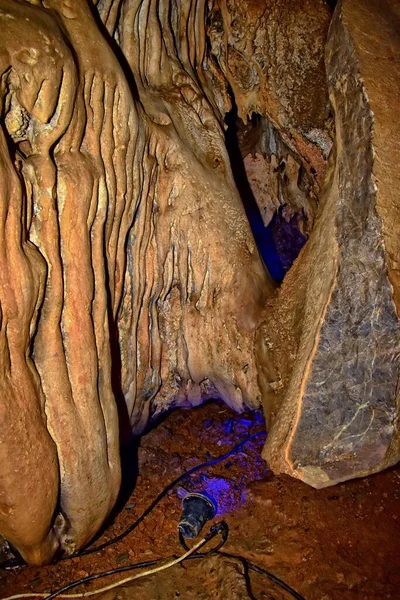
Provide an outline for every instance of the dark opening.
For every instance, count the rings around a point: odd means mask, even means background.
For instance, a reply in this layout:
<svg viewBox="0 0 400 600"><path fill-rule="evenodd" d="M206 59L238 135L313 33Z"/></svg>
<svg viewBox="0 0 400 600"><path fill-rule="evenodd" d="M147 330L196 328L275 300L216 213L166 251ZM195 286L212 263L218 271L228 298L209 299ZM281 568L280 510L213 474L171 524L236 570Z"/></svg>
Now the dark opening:
<svg viewBox="0 0 400 600"><path fill-rule="evenodd" d="M327 4L328 4L332 11L334 11L335 8L337 3L337 0L327 0Z"/></svg>
<svg viewBox="0 0 400 600"><path fill-rule="evenodd" d="M260 254L271 276L279 285L282 281L308 238L300 229L297 214L288 214L285 205L280 206L275 212L269 224L265 226L261 213L246 173L243 156L253 152L259 145L259 135L257 131L261 117L254 114L246 136L239 138L237 125L242 122L238 119L236 104L233 104L232 110L226 115L225 120L227 127L225 134L225 141L235 182L240 195ZM279 165L279 169L284 170L286 162L282 161ZM283 179L286 174L282 173Z"/></svg>

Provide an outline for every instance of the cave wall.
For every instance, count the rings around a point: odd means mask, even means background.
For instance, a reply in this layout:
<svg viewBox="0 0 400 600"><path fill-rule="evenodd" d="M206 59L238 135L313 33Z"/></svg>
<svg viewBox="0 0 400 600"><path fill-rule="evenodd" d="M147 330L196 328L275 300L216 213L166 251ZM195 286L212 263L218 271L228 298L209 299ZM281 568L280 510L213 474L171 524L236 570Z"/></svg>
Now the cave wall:
<svg viewBox="0 0 400 600"><path fill-rule="evenodd" d="M201 67L205 49L204 3L166 4L159 7L157 3L127 0L120 3L120 20L114 35L129 63L150 128L152 187L147 193L147 206L140 209L131 231L127 249L127 264L138 264L133 273L128 270L118 326L122 364L122 387L133 427L138 431L149 417L149 411L156 414L172 406L195 405L207 398L220 398L236 409L259 405L261 399L257 381L257 369L254 354L254 332L264 303L273 286L260 260L231 172L219 115L207 94L209 84ZM148 215L156 213L157 217L150 222ZM223 256L231 256L228 264Z"/></svg>
<svg viewBox="0 0 400 600"><path fill-rule="evenodd" d="M286 144L302 158L302 162L308 173L316 175L315 179L320 185L323 181L326 167L324 145L330 141L326 126L329 115L328 93L324 60L324 49L332 11L325 0L283 0L260 2L256 0L213 0L210 4L207 32L210 46L210 61L216 64L233 96L238 109L238 116L245 122L254 113L263 115L276 127ZM218 104L226 110L221 98ZM219 89L215 88L215 94L220 95Z"/></svg>
<svg viewBox="0 0 400 600"><path fill-rule="evenodd" d="M140 433L151 419L174 406L194 406L209 398L219 398L237 410L264 405L269 434L264 454L276 472L286 472L317 487L373 472L394 463L399 456L396 393L399 354L396 216L399 209L391 180L396 181L394 119L388 99L397 89L390 30L396 10L386 5L386 16L374 22L377 1L344 0L338 4L328 32L331 13L323 1L265 3L192 0L100 0L96 3L46 0L3 0L0 13L0 143L1 193L0 336L0 429L0 531L29 563L46 563L58 552L71 553L91 540L114 505L120 482L119 443L132 433ZM288 156L306 173L317 202L300 205L310 213L309 239L279 288L274 284L260 256L237 189L225 143L224 117L234 104L244 121L254 111L279 132ZM333 136L327 92L334 112L336 139L328 165L326 149ZM371 31L374 54L365 50L364 31ZM389 76L384 80L380 61L386 61Z"/></svg>

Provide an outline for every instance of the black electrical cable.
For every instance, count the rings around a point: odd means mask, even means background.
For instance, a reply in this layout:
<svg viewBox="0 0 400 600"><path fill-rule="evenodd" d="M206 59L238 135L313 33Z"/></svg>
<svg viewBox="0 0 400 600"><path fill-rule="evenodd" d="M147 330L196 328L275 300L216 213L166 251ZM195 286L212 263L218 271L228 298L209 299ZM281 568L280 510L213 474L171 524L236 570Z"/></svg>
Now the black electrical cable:
<svg viewBox="0 0 400 600"><path fill-rule="evenodd" d="M286 583L275 575L264 569L255 565L242 557L238 557L244 562L249 569L259 574L267 577L286 591L291 594L294 599L298 600L305 600L305 598L297 592Z"/></svg>
<svg viewBox="0 0 400 600"><path fill-rule="evenodd" d="M100 551L122 540L134 530L165 496L168 492L184 479L198 471L222 462L238 451L253 438L267 433L264 431L259 431L249 435L236 445L228 452L214 459L202 463L186 471L165 487L142 514L123 532L100 545L69 556L64 557L60 560L84 556ZM220 533L222 537L217 546L207 552L191 554L186 560L200 559L212 553L242 561L248 569L268 578L290 594L296 600L305 600L304 597L275 575L249 561L244 557L220 551L221 547L225 544L228 533L226 522L221 522L212 526L206 537L208 541ZM89 576L70 583L47 596L44 600L52 600L67 591L82 584L101 578L136 569L154 566L164 558L156 560L144 561L122 567L116 568ZM8 565L1 565L3 569L12 566L21 566L9 560ZM180 533L179 538L182 545L185 549L189 549Z"/></svg>
<svg viewBox="0 0 400 600"><path fill-rule="evenodd" d="M247 568L257 573L266 577L272 581L290 594L296 600L306 600L305 598L285 582L281 579L272 573L252 563L242 556L228 553L224 552L217 551L216 553L220 555L229 558L234 558L241 561Z"/></svg>
<svg viewBox="0 0 400 600"><path fill-rule="evenodd" d="M252 439L261 435L266 435L265 429L249 435L237 444L226 453L214 459L202 463L184 472L164 488L139 517L124 531L120 534L95 547L80 551L74 554L62 556L59 560L66 560L89 555L100 551L122 540L136 528L165 496L179 483L187 477L198 471L222 462L237 452ZM0 565L1 568L11 568L25 565L15 560L11 560Z"/></svg>
<svg viewBox="0 0 400 600"><path fill-rule="evenodd" d="M249 435L236 445L228 452L216 458L206 462L201 463L186 471L179 476L164 488L139 517L124 531L120 534L103 543L98 546L84 550L69 556L62 557L61 560L89 555L102 550L122 540L134 530L166 495L179 483L183 480L196 472L224 461L239 450L252 439L261 435L266 435L265 429Z"/></svg>
<svg viewBox="0 0 400 600"><path fill-rule="evenodd" d="M85 584L98 579L103 578L121 573L141 568L151 567L156 565L163 559L153 559L155 560L143 561L138 563L127 565L122 567L114 568L110 570L97 573L74 581L69 583L53 592L42 600L51 600L59 595L64 593L77 586Z"/></svg>
<svg viewBox="0 0 400 600"><path fill-rule="evenodd" d="M226 542L228 534L228 528L225 522L222 521L213 525L205 538L209 541L219 533L221 534L221 541L214 547L206 552L196 553L186 558L186 560L196 560L201 559L211 554L217 554L224 557L240 560L248 569L253 571L268 578L287 592L296 600L304 600L306 599L282 580L268 571L252 563L240 555L236 555L225 552L221 552L220 549ZM142 568L152 567L166 559L156 559L154 560L145 561L116 568L85 577L70 583L49 594L44 600L53 600L58 596L65 593L74 588L98 579ZM189 548L183 543L185 550Z"/></svg>
<svg viewBox="0 0 400 600"><path fill-rule="evenodd" d="M251 570L268 578L283 589L289 593L297 600L305 600L305 598L292 588L285 582L275 575L264 569L255 565L242 556L219 551L220 549L225 542L219 544L212 552L218 554L221 556L229 558L233 558L239 560L246 565L247 568ZM182 546L185 550L189 550L189 548L185 541L185 539L179 531L179 540ZM204 553L203 556L205 556L209 553ZM196 553L200 557L201 553Z"/></svg>
<svg viewBox="0 0 400 600"><path fill-rule="evenodd" d="M204 553L198 552L194 555L200 558L201 556L205 556L211 553L217 553L220 549L226 543L228 536L228 532L229 532L227 524L223 521L216 524L221 527L221 540L216 547L211 550ZM181 544L186 551L190 550L186 543L181 531L179 531L178 536L179 536L179 540ZM210 530L212 532L212 526Z"/></svg>
<svg viewBox="0 0 400 600"><path fill-rule="evenodd" d="M166 559L156 559L154 560L145 561L116 568L85 577L65 585L44 598L44 600L52 600L61 594L63 594L74 588L89 582L102 578L129 571L141 568L152 567ZM196 553L186 558L186 560L203 558L208 555L216 552L226 541L228 533L228 528L224 520L213 525L204 537L207 542L211 541L216 535L221 534L221 541L213 548L203 553Z"/></svg>

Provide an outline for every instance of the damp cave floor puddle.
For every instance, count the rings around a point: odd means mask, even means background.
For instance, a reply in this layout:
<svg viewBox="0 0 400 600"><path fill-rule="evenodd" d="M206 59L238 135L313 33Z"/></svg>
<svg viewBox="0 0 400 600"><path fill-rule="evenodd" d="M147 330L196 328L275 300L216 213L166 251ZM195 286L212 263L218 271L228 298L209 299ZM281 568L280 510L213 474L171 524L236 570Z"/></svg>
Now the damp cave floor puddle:
<svg viewBox="0 0 400 600"><path fill-rule="evenodd" d="M318 491L286 476L273 476L260 456L265 437L252 438L241 450L224 461L195 474L180 484L186 491L205 491L215 497L220 508L216 520L224 519L229 527L229 538L223 550L244 557L281 578L309 600L381 600L398 598L400 586L400 556L398 545L400 537L400 471L398 467L370 477ZM135 487L125 505L96 544L100 543L124 531L148 506L164 487L185 470L225 453L248 435L264 428L261 412L237 414L221 403L211 402L195 409L174 411L142 438L137 456L138 472ZM13 594L54 590L66 583L104 570L183 553L176 533L182 504L175 489L165 497L136 529L124 539L100 552L42 568L21 568L10 571L0 570L0 598ZM250 586L243 576L241 564L219 557L210 557L204 560L192 561L95 597L110 600L218 599L253 598L260 600L284 600L291 597L272 582L257 574L250 574ZM98 588L129 575L125 573L70 591L81 592Z"/></svg>

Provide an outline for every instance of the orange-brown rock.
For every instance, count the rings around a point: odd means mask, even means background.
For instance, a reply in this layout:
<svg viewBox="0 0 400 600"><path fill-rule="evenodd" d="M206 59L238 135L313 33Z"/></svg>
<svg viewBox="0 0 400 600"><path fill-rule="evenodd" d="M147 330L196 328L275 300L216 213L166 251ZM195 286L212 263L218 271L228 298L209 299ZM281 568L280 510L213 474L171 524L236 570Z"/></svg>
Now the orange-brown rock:
<svg viewBox="0 0 400 600"><path fill-rule="evenodd" d="M394 464L399 459L398 396L400 329L398 318L398 250L399 204L396 186L398 145L394 98L399 96L399 76L392 60L400 51L400 38L394 34L400 21L400 6L388 2L344 0L338 4L330 29L326 51L326 65L331 103L335 112L336 148L331 157L331 174L323 193L321 211L315 228L299 259L285 280L268 319L265 332L269 345L275 349L274 358L281 387L278 398L267 392L266 406L272 426L265 454L273 469L289 473L316 487L326 486L353 477L363 476Z"/></svg>
<svg viewBox="0 0 400 600"><path fill-rule="evenodd" d="M326 0L262 0L212 0L207 30L210 41L210 61L215 61L230 88L238 109L238 115L245 121L255 113L265 116L277 127L288 146L299 154L306 169L310 172L312 168L317 175L318 182L322 183L326 165L324 158L324 139L326 135L326 120L328 116L328 101L324 59L324 50L331 14ZM217 87L215 94L221 95Z"/></svg>
<svg viewBox="0 0 400 600"><path fill-rule="evenodd" d="M124 184L132 165L127 166L126 158L137 112L120 66L108 45L102 40L86 2L46 2L47 8L6 0L1 5L1 30L2 152L2 256L1 311L2 359L1 451L0 529L28 562L39 563L50 560L59 546L69 552L89 541L101 525L116 500L120 478L117 410L111 383L111 354L109 324L121 293L121 285L114 275L125 268L124 240L120 235L132 210ZM125 127L130 120L132 131Z"/></svg>
<svg viewBox="0 0 400 600"><path fill-rule="evenodd" d="M154 3L128 2L121 6L120 39L142 97L139 103L107 41L102 37L85 0L35 3L2 2L1 55L3 202L3 246L1 294L3 349L1 447L0 531L31 564L49 561L58 548L70 553L90 540L107 516L119 491L118 402L123 426L129 418L133 432L139 432L151 416L177 405L195 405L208 397L220 397L237 409L260 404L254 343L256 326L272 284L260 260L230 171L222 127L195 80L164 47L170 33L166 16L161 30ZM151 23L152 36L145 25Z"/></svg>
<svg viewBox="0 0 400 600"><path fill-rule="evenodd" d="M262 15L259 3L152 0L100 0L91 7L86 0L2 0L0 4L0 236L0 533L31 563L45 563L59 551L69 553L89 542L113 507L120 485L119 434L140 433L151 418L175 406L193 406L211 397L223 400L237 410L264 405L271 430L265 453L274 468L301 478L316 487L381 469L398 459L395 393L398 376L399 333L394 300L398 298L397 237L393 222L399 207L390 183L398 177L393 160L397 151L389 99L398 82L384 32L390 18L373 21L378 1L345 0L337 8L328 39L326 65L337 136L329 177L318 209L297 189L296 176L301 164L318 189L325 166L326 98L323 76L323 51L330 12L323 1L268 3ZM288 180L284 182L289 205L310 211L315 230L278 292L260 258L232 173L224 136L224 113L230 109L229 84L243 117L253 110L270 117L288 145ZM380 48L390 78L383 82L384 70L372 66ZM374 33L372 59L362 39L369 26ZM248 17L261 25L243 30Z"/></svg>

